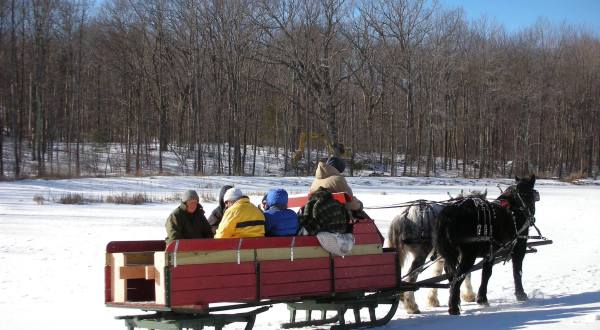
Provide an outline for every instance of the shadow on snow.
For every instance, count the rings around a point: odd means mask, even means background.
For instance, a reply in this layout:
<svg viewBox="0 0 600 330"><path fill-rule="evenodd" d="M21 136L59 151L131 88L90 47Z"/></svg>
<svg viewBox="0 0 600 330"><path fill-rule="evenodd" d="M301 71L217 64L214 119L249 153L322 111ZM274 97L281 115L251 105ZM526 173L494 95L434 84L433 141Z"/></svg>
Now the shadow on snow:
<svg viewBox="0 0 600 330"><path fill-rule="evenodd" d="M596 310L600 313L600 292L587 292L579 294L549 298L535 298L523 303L506 303L495 301L490 301L491 307L473 307L465 308L461 316L447 315L447 305L432 311L427 311L420 315L411 316L407 318L393 320L386 326L381 328L392 329L404 329L408 328L415 329L484 329L488 330L499 329L519 329L534 325L554 324L562 320L581 316ZM597 304L594 306L585 306L589 304Z"/></svg>

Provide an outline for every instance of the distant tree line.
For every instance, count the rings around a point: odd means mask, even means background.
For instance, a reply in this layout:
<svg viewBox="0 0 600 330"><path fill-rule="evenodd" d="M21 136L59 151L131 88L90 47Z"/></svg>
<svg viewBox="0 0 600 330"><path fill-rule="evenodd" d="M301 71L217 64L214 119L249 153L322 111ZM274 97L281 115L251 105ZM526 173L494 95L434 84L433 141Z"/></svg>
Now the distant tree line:
<svg viewBox="0 0 600 330"><path fill-rule="evenodd" d="M90 143L109 143L121 145L127 175L143 174L149 152L158 152L157 173L163 173L163 152L185 150L194 157L194 173L253 175L257 146L269 146L284 159L287 173L311 174L316 162L310 150L324 149L327 142L341 142L358 157L351 162L384 164L392 175L435 175L441 171L453 170L471 177L509 176L533 172L543 176L597 176L600 166L600 38L582 28L552 25L543 20L514 34L486 19L468 22L461 9L447 9L430 0L105 0L95 7L90 0L0 0L0 176L81 176L82 147ZM290 161L302 134L307 136L304 160L297 165ZM36 173L22 173L24 160L36 162ZM210 154L218 158L211 168L205 168L203 159Z"/></svg>

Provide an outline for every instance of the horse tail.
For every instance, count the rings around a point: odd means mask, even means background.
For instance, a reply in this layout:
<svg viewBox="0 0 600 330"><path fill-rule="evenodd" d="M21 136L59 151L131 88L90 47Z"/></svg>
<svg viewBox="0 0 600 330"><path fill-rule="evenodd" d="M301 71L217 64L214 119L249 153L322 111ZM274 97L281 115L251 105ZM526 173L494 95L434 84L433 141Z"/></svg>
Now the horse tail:
<svg viewBox="0 0 600 330"><path fill-rule="evenodd" d="M451 205L443 209L439 214L436 223L436 227L434 241L434 246L435 250L441 257L445 259L447 266L453 268L458 264L459 251L452 240L452 219L451 215L453 206Z"/></svg>
<svg viewBox="0 0 600 330"><path fill-rule="evenodd" d="M392 221L389 228L388 233L388 240L390 247L394 248L398 253L400 267L403 264L407 253L405 249L405 242L404 244L406 226L408 221L406 211L401 214L396 216Z"/></svg>
<svg viewBox="0 0 600 330"><path fill-rule="evenodd" d="M405 224L406 216L403 214L396 216L392 221L388 233L388 240L391 248L400 249L403 247L403 235Z"/></svg>

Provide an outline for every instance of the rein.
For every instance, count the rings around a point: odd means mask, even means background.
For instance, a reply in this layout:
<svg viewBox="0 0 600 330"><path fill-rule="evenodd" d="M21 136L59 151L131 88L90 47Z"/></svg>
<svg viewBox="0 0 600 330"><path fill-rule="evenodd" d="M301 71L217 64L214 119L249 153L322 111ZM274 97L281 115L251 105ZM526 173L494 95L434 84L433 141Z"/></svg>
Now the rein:
<svg viewBox="0 0 600 330"><path fill-rule="evenodd" d="M420 199L416 200L402 203L393 204L382 206L363 207L363 209L375 210L378 209L402 208L406 207L419 205L424 203L427 204L431 205L436 204L446 205L450 204L457 199L452 199L441 201L431 201Z"/></svg>

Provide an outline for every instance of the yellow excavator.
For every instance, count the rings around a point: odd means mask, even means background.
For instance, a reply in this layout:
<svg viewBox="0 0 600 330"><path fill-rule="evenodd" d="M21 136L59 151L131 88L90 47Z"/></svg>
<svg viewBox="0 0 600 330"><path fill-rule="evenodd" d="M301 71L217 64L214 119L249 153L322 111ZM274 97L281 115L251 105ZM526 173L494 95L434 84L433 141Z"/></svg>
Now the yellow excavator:
<svg viewBox="0 0 600 330"><path fill-rule="evenodd" d="M299 161L303 158L306 144L309 138L313 141L317 142L322 141L326 146L330 155L343 158L349 158L352 154L349 149L345 148L343 144L336 142L331 142L325 134L319 133L313 133L309 135L305 131L300 134L299 140L298 149L295 150L292 159L292 164L295 168L297 166Z"/></svg>

